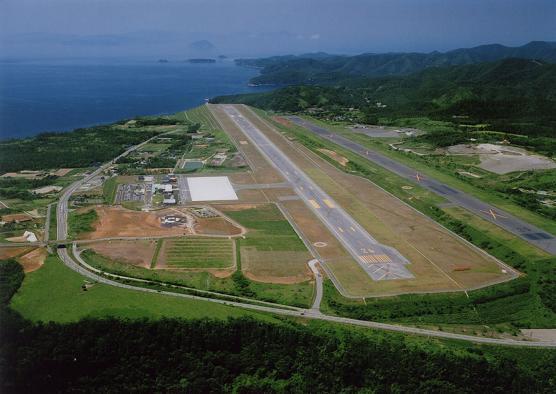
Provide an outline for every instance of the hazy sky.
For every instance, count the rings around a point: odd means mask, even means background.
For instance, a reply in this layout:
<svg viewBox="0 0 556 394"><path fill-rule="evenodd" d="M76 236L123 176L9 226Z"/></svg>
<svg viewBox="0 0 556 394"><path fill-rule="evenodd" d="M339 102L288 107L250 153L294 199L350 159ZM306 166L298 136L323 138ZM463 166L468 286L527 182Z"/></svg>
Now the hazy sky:
<svg viewBox="0 0 556 394"><path fill-rule="evenodd" d="M14 0L0 0L0 49L3 57L97 57L130 56L182 58L193 52L190 43L199 40L209 40L217 48L211 52L237 56L249 56L319 51L346 53L401 51L440 51L489 43L501 43L507 45L521 45L532 40L556 40L556 0L285 0Z"/></svg>

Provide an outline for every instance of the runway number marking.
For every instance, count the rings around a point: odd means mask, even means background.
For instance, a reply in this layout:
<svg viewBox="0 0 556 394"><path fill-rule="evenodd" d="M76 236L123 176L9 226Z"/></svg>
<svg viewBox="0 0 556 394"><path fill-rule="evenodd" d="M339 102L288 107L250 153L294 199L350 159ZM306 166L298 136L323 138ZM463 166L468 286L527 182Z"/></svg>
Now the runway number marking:
<svg viewBox="0 0 556 394"><path fill-rule="evenodd" d="M321 208L319 204L314 200L313 199L309 199L310 204L316 209L320 209Z"/></svg>
<svg viewBox="0 0 556 394"><path fill-rule="evenodd" d="M330 200L329 199L325 199L323 200L326 205L330 208L335 208L335 207L334 203Z"/></svg>
<svg viewBox="0 0 556 394"><path fill-rule="evenodd" d="M343 233L344 232L343 228L339 227L338 226L339 231Z"/></svg>

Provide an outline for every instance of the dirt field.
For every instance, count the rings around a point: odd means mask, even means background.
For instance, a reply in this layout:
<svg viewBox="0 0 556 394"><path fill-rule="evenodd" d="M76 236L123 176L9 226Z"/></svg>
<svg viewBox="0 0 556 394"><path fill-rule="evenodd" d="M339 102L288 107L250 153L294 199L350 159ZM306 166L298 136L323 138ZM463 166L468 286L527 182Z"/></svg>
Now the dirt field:
<svg viewBox="0 0 556 394"><path fill-rule="evenodd" d="M281 284L291 284L304 282L312 278L312 274L307 264L311 257L307 252L289 251L260 251L252 247L241 247L242 270L246 277L255 281L261 282Z"/></svg>
<svg viewBox="0 0 556 394"><path fill-rule="evenodd" d="M136 241L114 241L98 242L90 244L89 248L95 252L108 258L115 261L126 263L146 268L150 268L151 263L155 250L156 244L156 240L138 240Z"/></svg>
<svg viewBox="0 0 556 394"><path fill-rule="evenodd" d="M194 229L197 234L208 235L238 235L242 233L242 229L234 225L227 220L221 217L216 218L196 218L196 223Z"/></svg>
<svg viewBox="0 0 556 394"><path fill-rule="evenodd" d="M341 165L345 167L349 161L348 159L343 156L340 155L333 151L326 149L318 149L318 151L319 151L327 156Z"/></svg>
<svg viewBox="0 0 556 394"><path fill-rule="evenodd" d="M57 170L56 171L51 173L52 175L60 177L67 175L68 173L72 171L72 169L70 168L61 168Z"/></svg>
<svg viewBox="0 0 556 394"><path fill-rule="evenodd" d="M289 127L293 126L289 120L279 116L273 116L272 119L277 122L284 126Z"/></svg>
<svg viewBox="0 0 556 394"><path fill-rule="evenodd" d="M191 231L185 227L163 227L160 218L168 214L175 215L179 214L169 209L152 212L144 212L128 210L124 208L115 206L95 206L99 218L93 225L95 229L94 231L85 235L84 239L93 239L113 237L130 237L190 235Z"/></svg>
<svg viewBox="0 0 556 394"><path fill-rule="evenodd" d="M479 155L481 163L480 167L486 170L499 174L503 174L515 171L523 171L539 169L547 169L556 168L556 162L546 157L530 153L524 149L505 145L487 144L461 144L448 147L446 150L449 154L464 155Z"/></svg>
<svg viewBox="0 0 556 394"><path fill-rule="evenodd" d="M7 259L25 254L32 250L32 248L24 247L9 247L11 248L3 247L5 248L0 248L0 260Z"/></svg>
<svg viewBox="0 0 556 394"><path fill-rule="evenodd" d="M25 213L20 213L16 214L12 214L4 215L1 218L2 221L7 223L16 222L29 221L33 219L34 218L30 215Z"/></svg>
<svg viewBox="0 0 556 394"><path fill-rule="evenodd" d="M307 238L313 242L320 237L322 242L335 246L315 249L322 255L327 265L344 288L353 296L366 296L413 292L459 290L483 285L509 277L493 259L472 248L440 226L374 185L365 179L344 173L299 144L290 142L279 133L269 128L267 124L247 110L239 107L241 111L301 168L311 177L379 241L396 248L413 263L408 266L416 279L373 282L363 271L333 240L317 233L318 226L301 207L295 205L303 202L288 202L284 204ZM471 268L463 271L457 269L462 267Z"/></svg>
<svg viewBox="0 0 556 394"><path fill-rule="evenodd" d="M95 229L93 232L84 235L82 239L94 239L114 237L139 237L176 236L193 235L197 233L205 235L228 235L232 236L241 234L241 229L235 226L223 218L213 218L209 219L197 218L183 209L169 208L157 211L147 212L130 210L117 206L97 206L95 209L99 217L93 225ZM161 218L168 215L185 218L189 217L192 227L185 224L171 226L162 224Z"/></svg>
<svg viewBox="0 0 556 394"><path fill-rule="evenodd" d="M17 258L17 260L23 267L25 273L31 272L37 270L43 265L46 258L48 254L45 248L37 248Z"/></svg>

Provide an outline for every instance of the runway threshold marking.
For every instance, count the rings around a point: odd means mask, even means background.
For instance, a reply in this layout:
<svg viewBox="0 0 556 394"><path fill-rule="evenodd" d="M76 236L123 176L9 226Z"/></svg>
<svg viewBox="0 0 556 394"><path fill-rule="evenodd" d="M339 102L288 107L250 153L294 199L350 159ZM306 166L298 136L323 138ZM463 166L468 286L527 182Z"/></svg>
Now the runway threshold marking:
<svg viewBox="0 0 556 394"><path fill-rule="evenodd" d="M392 262L391 258L387 255L383 254L378 254L376 255L360 255L361 259L367 263L367 264L382 263L387 263Z"/></svg>
<svg viewBox="0 0 556 394"><path fill-rule="evenodd" d="M329 199L325 199L323 200L326 205L330 208L335 208L335 207L334 203L330 200Z"/></svg>
<svg viewBox="0 0 556 394"><path fill-rule="evenodd" d="M320 209L321 208L319 204L314 200L312 199L307 200L309 201L312 206L316 209Z"/></svg>

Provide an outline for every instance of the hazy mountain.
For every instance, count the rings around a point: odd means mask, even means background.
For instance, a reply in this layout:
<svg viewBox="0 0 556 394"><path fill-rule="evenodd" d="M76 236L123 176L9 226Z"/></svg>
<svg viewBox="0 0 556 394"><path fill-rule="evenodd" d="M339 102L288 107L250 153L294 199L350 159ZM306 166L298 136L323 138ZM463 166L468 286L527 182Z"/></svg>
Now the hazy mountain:
<svg viewBox="0 0 556 394"><path fill-rule="evenodd" d="M485 45L472 48L458 49L443 53L439 52L423 53L391 53L379 54L369 53L353 56L347 56L329 55L324 53L310 54L298 56L281 56L259 59L238 59L237 64L261 68L261 75L252 79L252 83L259 84L274 84L278 85L335 83L343 78L350 78L354 76L366 76L371 77L393 75L406 75L432 67L473 64L511 58L537 59L552 63L556 61L556 42L535 41L519 47L507 47L499 44Z"/></svg>

